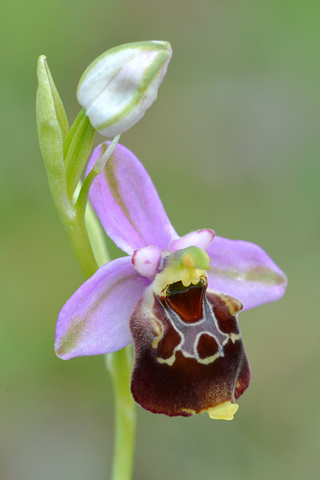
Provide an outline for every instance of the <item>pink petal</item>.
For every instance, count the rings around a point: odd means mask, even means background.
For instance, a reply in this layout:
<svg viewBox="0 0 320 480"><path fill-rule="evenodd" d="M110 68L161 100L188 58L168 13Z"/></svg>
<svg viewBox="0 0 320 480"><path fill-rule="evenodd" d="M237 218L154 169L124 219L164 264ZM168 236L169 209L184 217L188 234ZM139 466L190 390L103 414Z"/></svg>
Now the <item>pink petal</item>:
<svg viewBox="0 0 320 480"><path fill-rule="evenodd" d="M208 274L209 288L228 294L237 298L243 303L245 309L253 308L261 304L266 303L280 299L284 293L287 282L285 275L266 253L263 249L252 243L239 240L231 240L216 236L207 251L210 257L210 264L211 268Z"/></svg>
<svg viewBox="0 0 320 480"><path fill-rule="evenodd" d="M202 249L206 250L212 242L216 233L210 229L202 229L188 234L180 238L173 240L170 244L169 250L174 251L186 248L190 246L196 246Z"/></svg>
<svg viewBox="0 0 320 480"><path fill-rule="evenodd" d="M152 244L162 249L167 249L170 241L178 237L167 216L157 192L148 174L142 164L132 152L123 146L118 144L113 154L106 164L105 171L96 178L91 188L89 196L93 207L97 214L106 232L119 248L129 254L138 249ZM102 154L105 147L111 142L106 142L95 149L88 164L87 173L92 169L95 163Z"/></svg>
<svg viewBox="0 0 320 480"><path fill-rule="evenodd" d="M132 264L139 274L146 277L153 277L156 273L158 269L161 259L161 251L158 247L152 246L149 246L142 248L135 251L132 257Z"/></svg>
<svg viewBox="0 0 320 480"><path fill-rule="evenodd" d="M77 356L102 354L119 350L132 342L129 326L129 318L135 305L142 295L144 290L150 283L148 279L139 275L132 266L129 256L112 261L103 266L74 293L61 310L57 321L55 351L60 358L69 359Z"/></svg>

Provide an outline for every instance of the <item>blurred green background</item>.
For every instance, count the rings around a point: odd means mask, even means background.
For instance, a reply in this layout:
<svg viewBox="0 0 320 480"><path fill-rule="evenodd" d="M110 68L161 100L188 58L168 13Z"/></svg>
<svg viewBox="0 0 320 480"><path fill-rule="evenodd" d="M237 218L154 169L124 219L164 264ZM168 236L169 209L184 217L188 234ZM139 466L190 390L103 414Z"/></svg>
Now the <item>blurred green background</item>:
<svg viewBox="0 0 320 480"><path fill-rule="evenodd" d="M110 47L132 41L158 39L171 41L174 54L157 101L139 124L120 139L141 159L153 179L173 224L181 235L202 227L212 227L221 236L252 241L262 246L289 276L288 292L281 301L240 314L243 338L253 371L251 387L240 400L240 408L233 422L211 421L207 415L178 420L150 414L138 407L138 428L134 480L314 479L319 477L319 333L319 209L320 33L320 5L318 1L276 0L249 1L221 0L131 0L47 0L47 2L15 0L1 4L0 36L1 64L1 229L0 418L0 477L4 480L80 480L109 478L113 435L112 388L101 357L78 358L65 363L54 356L53 345L56 318L60 308L82 282L82 276L51 199L37 141L35 122L36 60L40 54L46 54L55 81L63 100L71 123L79 110L74 93L81 73L94 58Z"/></svg>

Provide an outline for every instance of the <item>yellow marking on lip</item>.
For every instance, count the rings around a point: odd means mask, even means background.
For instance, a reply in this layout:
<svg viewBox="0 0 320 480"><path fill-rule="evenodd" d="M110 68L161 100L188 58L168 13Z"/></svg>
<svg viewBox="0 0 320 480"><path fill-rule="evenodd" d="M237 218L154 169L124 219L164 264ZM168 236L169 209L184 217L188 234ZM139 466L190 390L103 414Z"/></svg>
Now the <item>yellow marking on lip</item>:
<svg viewBox="0 0 320 480"><path fill-rule="evenodd" d="M240 311L242 310L243 306L241 302L237 299L236 298L221 294L221 299L223 300L231 315L234 316Z"/></svg>
<svg viewBox="0 0 320 480"><path fill-rule="evenodd" d="M241 339L241 334L239 334L231 333L230 336L232 342L234 343L239 340Z"/></svg>
<svg viewBox="0 0 320 480"><path fill-rule="evenodd" d="M170 366L172 366L174 364L176 357L175 359L175 354L173 354L170 358L166 359L160 358L162 357L157 357L157 359L158 363L162 364L166 364Z"/></svg>
<svg viewBox="0 0 320 480"><path fill-rule="evenodd" d="M218 351L215 355L208 357L207 357L203 359L196 357L197 362L202 364L207 365L214 362L217 358L222 357L224 357L224 354L219 352Z"/></svg>
<svg viewBox="0 0 320 480"><path fill-rule="evenodd" d="M164 336L162 335L157 336L159 337L154 338L151 344L152 348L158 348L159 343L161 339Z"/></svg>
<svg viewBox="0 0 320 480"><path fill-rule="evenodd" d="M164 329L162 324L157 320L155 316L151 315L150 314L150 319L152 323L154 328L154 332L156 336L153 340L151 344L151 346L155 349L157 348L160 341L163 337L164 333Z"/></svg>
<svg viewBox="0 0 320 480"><path fill-rule="evenodd" d="M221 404L220 404L215 407L209 408L207 411L209 415L210 418L215 419L232 420L239 407L238 405L230 402L231 401L227 401Z"/></svg>
<svg viewBox="0 0 320 480"><path fill-rule="evenodd" d="M196 411L192 409L188 408L181 408L181 411L187 413L189 413L193 415L196 414Z"/></svg>

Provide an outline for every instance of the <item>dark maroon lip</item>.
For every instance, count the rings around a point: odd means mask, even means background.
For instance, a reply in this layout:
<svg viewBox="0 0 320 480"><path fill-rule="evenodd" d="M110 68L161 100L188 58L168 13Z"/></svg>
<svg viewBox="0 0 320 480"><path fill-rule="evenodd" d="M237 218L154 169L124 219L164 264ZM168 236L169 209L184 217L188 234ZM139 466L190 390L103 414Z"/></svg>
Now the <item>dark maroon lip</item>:
<svg viewBox="0 0 320 480"><path fill-rule="evenodd" d="M135 348L135 363L132 376L131 389L135 400L144 408L154 413L161 413L170 416L188 416L206 411L225 402L233 403L249 385L250 377L250 368L244 349L235 312L239 311L242 307L241 303L232 297L208 290L205 281L201 280L195 285L184 286L181 282L176 282L168 286L166 295L158 296L150 289L137 304L130 319L130 326Z"/></svg>

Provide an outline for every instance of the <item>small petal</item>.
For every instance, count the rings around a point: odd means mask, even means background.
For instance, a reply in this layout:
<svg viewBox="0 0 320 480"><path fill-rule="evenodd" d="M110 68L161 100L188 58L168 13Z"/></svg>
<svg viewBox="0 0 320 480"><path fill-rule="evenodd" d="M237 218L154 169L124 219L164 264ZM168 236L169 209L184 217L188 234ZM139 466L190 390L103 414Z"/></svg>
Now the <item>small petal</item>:
<svg viewBox="0 0 320 480"><path fill-rule="evenodd" d="M142 118L146 111L157 98L158 89L164 78L172 53L169 42L149 41L147 42L139 42L122 45L113 48L101 55L87 68L80 80L77 92L78 101L85 109L91 123L98 132L107 137L112 137L121 134L130 128Z"/></svg>
<svg viewBox="0 0 320 480"><path fill-rule="evenodd" d="M149 246L135 251L132 257L132 264L139 274L146 277L153 277L156 273L159 267L161 259L161 250L157 247L153 246Z"/></svg>
<svg viewBox="0 0 320 480"><path fill-rule="evenodd" d="M144 290L150 283L145 277L141 277L133 268L129 256L112 261L103 266L78 289L61 310L57 323L55 349L58 356L66 360L77 356L88 355L96 355L116 351L132 342L129 327L129 318L136 303L142 295Z"/></svg>
<svg viewBox="0 0 320 480"><path fill-rule="evenodd" d="M131 255L136 250L153 244L161 249L166 249L171 241L178 237L167 216L157 192L148 174L142 164L132 152L123 146L118 144L114 152L107 162L104 172L97 176L92 185L89 195L91 203L101 222L106 232L119 248ZM92 169L95 163L101 156L109 143L107 142L98 146L94 151L89 162L87 173Z"/></svg>
<svg viewBox="0 0 320 480"><path fill-rule="evenodd" d="M208 272L209 288L228 294L237 298L243 303L245 309L249 309L268 302L275 301L281 298L284 293L287 281L285 275L266 253L263 249L252 243L239 240L231 240L216 236L213 242L207 251L210 257L210 271Z"/></svg>
<svg viewBox="0 0 320 480"><path fill-rule="evenodd" d="M171 242L169 247L172 252L178 250L183 249L190 246L196 246L204 250L206 250L212 242L216 233L210 229L202 229L188 234L180 238L176 239Z"/></svg>

